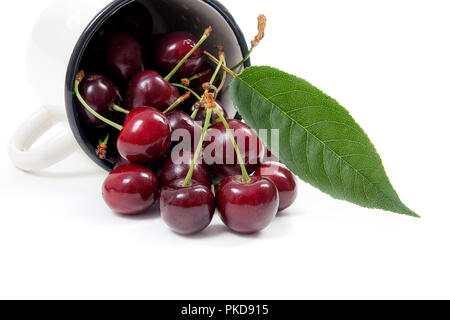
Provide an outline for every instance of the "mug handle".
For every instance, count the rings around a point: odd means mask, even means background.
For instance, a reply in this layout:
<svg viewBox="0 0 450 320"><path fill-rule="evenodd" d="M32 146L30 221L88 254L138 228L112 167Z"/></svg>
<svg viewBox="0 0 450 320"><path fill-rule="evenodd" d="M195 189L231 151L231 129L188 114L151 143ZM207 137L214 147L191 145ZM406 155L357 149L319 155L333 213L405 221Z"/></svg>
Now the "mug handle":
<svg viewBox="0 0 450 320"><path fill-rule="evenodd" d="M68 121L62 108L49 105L45 105L35 113L18 128L11 141L9 147L10 158L16 167L26 172L38 171L49 167L63 160L73 153L77 148L77 143L69 128L66 128L63 133L58 134L39 146L32 148L36 141L57 123Z"/></svg>

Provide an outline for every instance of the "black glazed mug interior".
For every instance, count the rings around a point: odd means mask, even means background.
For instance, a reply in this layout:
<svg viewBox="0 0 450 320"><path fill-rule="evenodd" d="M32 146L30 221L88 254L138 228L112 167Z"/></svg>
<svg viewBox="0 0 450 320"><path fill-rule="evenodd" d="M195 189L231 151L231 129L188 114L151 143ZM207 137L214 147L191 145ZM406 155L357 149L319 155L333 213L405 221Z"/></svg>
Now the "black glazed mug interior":
<svg viewBox="0 0 450 320"><path fill-rule="evenodd" d="M66 76L65 93L66 110L70 126L77 141L83 150L93 161L106 170L112 170L117 156L114 144L109 145L108 159L100 160L96 153L98 142L101 137L111 133L113 139L120 133L114 129L93 131L85 127L80 121L73 92L76 75L81 70L88 72L101 72L101 64L96 63L102 59L98 46L102 40L104 29L120 20L116 18L125 10L137 12L140 16L148 14L148 36L143 34L143 42L151 43L153 36L173 31L187 31L197 36L201 35L206 27L211 25L214 30L211 36L203 46L208 51L215 52L218 44L223 44L227 55L227 60L231 66L240 61L247 52L248 48L246 41L239 27L227 9L216 0L116 0L103 9L91 22L82 33L75 47L70 60ZM228 96L224 91L224 104L230 116L237 115ZM247 61L246 66L250 66L250 61Z"/></svg>

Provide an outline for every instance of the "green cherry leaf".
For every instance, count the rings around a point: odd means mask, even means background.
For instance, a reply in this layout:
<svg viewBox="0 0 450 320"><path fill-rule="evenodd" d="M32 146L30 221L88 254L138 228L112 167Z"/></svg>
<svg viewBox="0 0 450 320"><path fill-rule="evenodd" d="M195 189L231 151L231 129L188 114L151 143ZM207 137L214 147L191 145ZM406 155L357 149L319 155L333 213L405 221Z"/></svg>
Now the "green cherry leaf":
<svg viewBox="0 0 450 320"><path fill-rule="evenodd" d="M249 125L258 133L262 128L270 131L268 135L261 134L260 137L271 150L270 130L279 129L280 139L278 158L286 165L301 179L335 198L348 201L366 208L380 209L410 216L420 217L402 202L390 182L378 153L368 137L345 108L341 106L338 102L304 80L271 67L251 67L244 70L231 84L231 96L238 111L245 121Z"/></svg>

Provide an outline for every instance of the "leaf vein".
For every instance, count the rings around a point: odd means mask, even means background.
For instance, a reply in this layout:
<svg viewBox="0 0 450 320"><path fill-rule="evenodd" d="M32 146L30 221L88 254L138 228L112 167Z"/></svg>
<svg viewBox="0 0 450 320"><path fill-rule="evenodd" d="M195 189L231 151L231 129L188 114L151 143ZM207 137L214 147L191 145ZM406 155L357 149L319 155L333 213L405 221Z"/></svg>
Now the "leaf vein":
<svg viewBox="0 0 450 320"><path fill-rule="evenodd" d="M348 142L363 145L361 146L365 146L364 144L358 141L347 139L335 139L331 140L327 140L323 142L325 143L334 142Z"/></svg>
<svg viewBox="0 0 450 320"><path fill-rule="evenodd" d="M309 154L309 137L306 133L305 151L306 149L306 157L308 169L311 174L310 175L313 179L317 181L315 177L315 176L312 171L308 154ZM292 122L292 126L294 125Z"/></svg>
<svg viewBox="0 0 450 320"><path fill-rule="evenodd" d="M351 129L355 131L359 134L361 133L357 130L357 129L342 122L336 121L327 120L323 120L309 125L303 128L308 129L309 129L320 124L337 124L342 125Z"/></svg>
<svg viewBox="0 0 450 320"><path fill-rule="evenodd" d="M293 143L293 131L294 125L291 121L290 130L290 137L289 142L290 148L290 152L292 159L292 161L295 165L298 171L301 172L301 171L295 158L293 150L294 150ZM310 175L308 172L308 176Z"/></svg>
<svg viewBox="0 0 450 320"><path fill-rule="evenodd" d="M331 188L332 186L333 192L336 192L334 184L333 184L329 174L326 168L325 163L325 153L326 149L327 148L323 147L322 155L323 159L322 164L324 171L330 183Z"/></svg>

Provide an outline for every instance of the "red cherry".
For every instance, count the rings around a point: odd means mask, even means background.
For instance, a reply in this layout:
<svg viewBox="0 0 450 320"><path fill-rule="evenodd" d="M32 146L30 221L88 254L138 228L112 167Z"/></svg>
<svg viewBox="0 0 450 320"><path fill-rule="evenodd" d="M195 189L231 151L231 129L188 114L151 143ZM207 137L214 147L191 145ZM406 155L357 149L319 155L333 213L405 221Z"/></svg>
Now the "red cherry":
<svg viewBox="0 0 450 320"><path fill-rule="evenodd" d="M87 104L99 114L109 119L113 120L117 118L117 113L112 108L114 104L119 102L120 96L118 89L109 79L102 75L97 73L91 73L84 77L83 81L79 84L79 90L81 95ZM97 128L104 128L109 126L94 116L77 100L77 107L80 118L82 122L90 127Z"/></svg>
<svg viewBox="0 0 450 320"><path fill-rule="evenodd" d="M261 231L268 227L278 212L279 202L278 192L275 186L270 180L256 176L250 177L250 183L244 183L241 176L231 176L222 181L216 191L216 196L217 206L220 212L223 222L232 230L239 233L247 234L256 233Z"/></svg>
<svg viewBox="0 0 450 320"><path fill-rule="evenodd" d="M126 100L127 106L131 109L143 106L153 106L161 111L165 111L170 106L180 97L177 89L171 85L160 75L156 72L151 70L144 70L144 71L137 73L130 81L126 94Z"/></svg>
<svg viewBox="0 0 450 320"><path fill-rule="evenodd" d="M185 32L173 32L164 35L158 38L155 44L155 60L159 70L165 73L170 73L185 56L197 45L198 41L192 34ZM188 58L181 68L178 70L177 75L183 77L193 75L199 71L203 63L203 52L201 49L197 49L190 58Z"/></svg>
<svg viewBox="0 0 450 320"><path fill-rule="evenodd" d="M151 208L158 198L159 187L157 178L152 171L139 165L130 164L119 167L111 172L104 183L103 188L103 197L105 201L112 210L120 214L129 215L144 213Z"/></svg>
<svg viewBox="0 0 450 320"><path fill-rule="evenodd" d="M205 147L204 158L205 162L216 175L218 178L222 178L233 175L237 175L241 173L241 168L230 137L223 123L220 123L208 131L205 140ZM264 151L264 147L257 136L252 129L242 122L237 120L229 120L228 123L233 132L247 170L249 174L253 173L260 165L259 159Z"/></svg>
<svg viewBox="0 0 450 320"><path fill-rule="evenodd" d="M279 193L280 199L279 211L282 211L290 207L295 201L298 193L297 188L297 184L296 179L292 172L290 171L284 166L280 163L272 162L264 164L255 172L255 176L258 176L266 178L272 181L275 185Z"/></svg>
<svg viewBox="0 0 450 320"><path fill-rule="evenodd" d="M109 71L113 77L122 83L126 83L137 73L144 70L143 47L135 37L128 33L120 32L112 35L107 42L105 60Z"/></svg>
<svg viewBox="0 0 450 320"><path fill-rule="evenodd" d="M154 162L160 159L166 154L170 147L171 141L171 130L169 121L166 116L155 108L147 107L140 107L132 110L125 121L123 128L118 138L117 144L117 148L121 156L132 163L147 164Z"/></svg>
<svg viewBox="0 0 450 320"><path fill-rule="evenodd" d="M183 186L184 179L181 179L174 182L162 189L160 199L160 209L162 217L166 224L174 231L181 234L188 235L199 233L209 226L215 213L215 200L213 195L211 189L195 181L191 181L191 185L187 187Z"/></svg>
<svg viewBox="0 0 450 320"><path fill-rule="evenodd" d="M167 114L172 130L174 140L179 136L179 140L173 141L173 145L179 142L185 143L186 135L189 134L191 146L190 150L195 151L196 148L201 136L202 132L202 126L197 122L193 120L190 116L185 113L181 111L175 111L171 112Z"/></svg>
<svg viewBox="0 0 450 320"><path fill-rule="evenodd" d="M189 151L182 151L177 154L173 153L169 155L165 162L163 163L158 172L158 178L161 186L166 186L176 180L185 179L189 171L191 165L193 161L194 155ZM205 164L203 164L200 158L195 166L192 178L198 183L207 187L211 189L212 183L212 179L210 174Z"/></svg>

